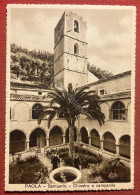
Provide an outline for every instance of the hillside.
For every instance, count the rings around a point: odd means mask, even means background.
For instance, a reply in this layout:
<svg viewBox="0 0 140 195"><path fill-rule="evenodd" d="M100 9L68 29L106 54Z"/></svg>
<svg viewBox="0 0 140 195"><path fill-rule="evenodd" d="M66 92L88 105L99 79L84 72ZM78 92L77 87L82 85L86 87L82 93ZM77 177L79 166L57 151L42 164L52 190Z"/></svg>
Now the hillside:
<svg viewBox="0 0 140 195"><path fill-rule="evenodd" d="M11 58L10 67L11 75L11 79L19 79L25 81L32 81L36 83L40 83L48 85L51 83L51 78L53 74L54 69L53 65L54 55L48 52L44 51L35 51L37 50L30 51L27 49L22 48L14 44L11 44Z"/></svg>
<svg viewBox="0 0 140 195"><path fill-rule="evenodd" d="M94 65L92 65L88 64L88 70L93 74L99 79L101 80L106 79L108 79L112 77L114 75L106 70L100 69L102 68L97 67Z"/></svg>
<svg viewBox="0 0 140 195"><path fill-rule="evenodd" d="M35 51L37 50L30 51L27 49L20 47L13 43L12 45L11 43L11 53L10 60L11 58L10 64L11 78L12 80L17 79L21 81L30 81L34 83L35 84L41 84L47 86L45 87L49 87L52 82L54 73L54 63L53 65L54 58L54 54L44 51ZM108 71L100 69L93 65L88 64L88 70L92 73L99 79L107 79L114 75L113 74L108 72Z"/></svg>

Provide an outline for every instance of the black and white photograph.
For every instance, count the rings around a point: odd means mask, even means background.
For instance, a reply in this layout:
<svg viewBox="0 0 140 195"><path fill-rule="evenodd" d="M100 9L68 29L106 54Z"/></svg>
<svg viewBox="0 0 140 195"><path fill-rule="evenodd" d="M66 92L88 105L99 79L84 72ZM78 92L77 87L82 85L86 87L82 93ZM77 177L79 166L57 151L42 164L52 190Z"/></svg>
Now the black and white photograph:
<svg viewBox="0 0 140 195"><path fill-rule="evenodd" d="M134 123L135 81L135 50L136 6L109 6L77 5L33 5L9 4L7 7L7 61L6 84L6 135L5 158L5 191L84 191L133 189L134 185L134 136L135 132Z"/></svg>

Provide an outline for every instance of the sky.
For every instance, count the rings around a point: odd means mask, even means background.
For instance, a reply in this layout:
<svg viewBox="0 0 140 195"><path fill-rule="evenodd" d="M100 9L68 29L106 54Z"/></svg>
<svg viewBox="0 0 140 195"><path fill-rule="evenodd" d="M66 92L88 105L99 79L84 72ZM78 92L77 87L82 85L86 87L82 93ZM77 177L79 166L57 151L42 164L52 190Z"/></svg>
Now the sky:
<svg viewBox="0 0 140 195"><path fill-rule="evenodd" d="M125 9L112 9L105 7L96 9L95 8L89 9L77 8L70 10L83 17L84 20L87 21L87 31L88 55L88 62L98 67L109 71L115 74L131 70L134 62L133 60L134 52L134 31L135 27L134 16L134 12L131 8ZM30 50L45 50L54 53L54 29L57 24L63 13L67 8L39 8L11 8L10 27L10 42L21 46Z"/></svg>

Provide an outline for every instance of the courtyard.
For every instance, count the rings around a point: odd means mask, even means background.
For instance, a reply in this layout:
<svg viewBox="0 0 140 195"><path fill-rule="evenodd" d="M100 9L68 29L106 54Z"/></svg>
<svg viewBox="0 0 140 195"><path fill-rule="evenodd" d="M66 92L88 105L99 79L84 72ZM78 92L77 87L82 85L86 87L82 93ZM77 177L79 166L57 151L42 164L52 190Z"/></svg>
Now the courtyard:
<svg viewBox="0 0 140 195"><path fill-rule="evenodd" d="M50 174L52 171L52 165L51 161L53 157L54 153L58 155L60 160L58 167L73 167L73 163L71 158L68 155L68 147L66 146L67 147L55 148L47 148L46 152L44 154L36 151L34 154L33 150L29 155L29 152L26 156L20 155L15 155L14 160L12 159L10 164L9 166L10 174L9 181L10 183L41 184L41 183L48 184L53 183L50 179ZM116 158L108 159L102 158L102 156L92 153L88 150L84 149L82 145L76 145L75 148L75 152L78 154L80 162L80 171L82 176L81 177L80 183L97 183L120 182L130 182L130 168L126 167L121 161L121 160Z"/></svg>

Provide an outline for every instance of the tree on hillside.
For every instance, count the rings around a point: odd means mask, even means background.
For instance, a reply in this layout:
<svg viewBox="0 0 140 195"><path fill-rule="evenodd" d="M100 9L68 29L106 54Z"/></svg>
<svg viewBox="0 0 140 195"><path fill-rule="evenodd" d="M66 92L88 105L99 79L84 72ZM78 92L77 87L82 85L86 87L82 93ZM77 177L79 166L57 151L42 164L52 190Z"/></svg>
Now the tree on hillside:
<svg viewBox="0 0 140 195"><path fill-rule="evenodd" d="M11 75L16 78L20 77L21 80L25 80L35 82L44 84L48 86L49 86L51 82L51 78L53 75L53 70L54 66L53 62L54 58L54 54L52 54L48 52L39 50L40 51L35 50L29 51L28 49L20 47L13 43L12 45L11 43L11 61L10 65L11 71Z"/></svg>
<svg viewBox="0 0 140 195"><path fill-rule="evenodd" d="M114 75L107 70L104 70L100 68L95 66L96 65L90 65L88 62L88 66L87 66L89 71L93 74L99 79L108 79L112 77Z"/></svg>
<svg viewBox="0 0 140 195"><path fill-rule="evenodd" d="M48 97L51 98L50 106L51 107L47 108L44 107L43 111L40 115L38 121L39 125L40 124L42 119L47 115L49 115L48 122L48 127L49 129L50 125L51 122L55 116L61 114L67 122L68 123L69 131L69 153L70 157L74 158L74 129L75 123L78 118L82 113L82 115L86 115L90 120L97 120L101 126L104 122L104 115L101 111L101 109L99 105L100 101L100 99L98 95L92 90L87 91L89 87L85 86L80 88L73 89L72 84L68 84L68 90L64 89L59 89L55 88L54 91L49 93Z"/></svg>

